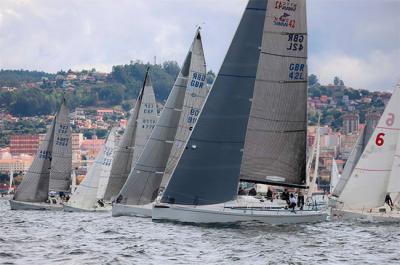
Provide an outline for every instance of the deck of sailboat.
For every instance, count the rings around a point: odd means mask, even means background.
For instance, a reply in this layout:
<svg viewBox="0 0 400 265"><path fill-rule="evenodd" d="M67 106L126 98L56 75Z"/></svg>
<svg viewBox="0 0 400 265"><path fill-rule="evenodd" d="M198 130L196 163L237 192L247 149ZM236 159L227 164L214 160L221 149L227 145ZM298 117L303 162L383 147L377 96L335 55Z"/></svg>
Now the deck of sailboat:
<svg viewBox="0 0 400 265"><path fill-rule="evenodd" d="M71 206L67 204L65 206L64 204L63 211L66 212L110 212L111 210L111 206L100 207L88 209L75 207Z"/></svg>

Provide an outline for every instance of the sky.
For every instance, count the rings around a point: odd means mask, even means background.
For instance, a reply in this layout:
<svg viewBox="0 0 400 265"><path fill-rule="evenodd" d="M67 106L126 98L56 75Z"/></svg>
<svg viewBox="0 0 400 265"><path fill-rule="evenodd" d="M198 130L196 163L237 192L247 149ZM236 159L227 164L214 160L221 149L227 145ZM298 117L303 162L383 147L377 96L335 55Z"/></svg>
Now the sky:
<svg viewBox="0 0 400 265"><path fill-rule="evenodd" d="M110 72L113 65L126 64L132 61L154 62L154 56L158 63L168 60L174 60L181 64L193 38L197 26L201 26L203 42L208 69L218 71L248 0L77 0L0 0L0 69L17 69L40 70L48 72L71 69L75 70L96 68L96 70ZM309 74L317 74L321 84L332 84L334 76L339 76L347 85L357 89L382 90L392 90L400 78L400 0L307 0L307 11L309 42Z"/></svg>

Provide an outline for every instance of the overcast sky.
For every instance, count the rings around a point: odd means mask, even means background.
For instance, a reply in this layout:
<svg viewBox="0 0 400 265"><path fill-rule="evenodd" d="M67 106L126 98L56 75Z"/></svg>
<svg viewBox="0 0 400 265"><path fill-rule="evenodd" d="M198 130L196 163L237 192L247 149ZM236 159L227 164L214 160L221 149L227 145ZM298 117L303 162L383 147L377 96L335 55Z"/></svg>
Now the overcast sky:
<svg viewBox="0 0 400 265"><path fill-rule="evenodd" d="M110 71L112 65L129 63L131 60L152 61L155 55L158 61L175 60L181 64L192 40L197 25L201 25L206 59L209 69L218 71L237 26L247 1L242 0L77 0L0 0L0 69L18 69L41 70L51 72L70 69L95 68L102 71ZM309 72L317 75L323 84L331 83L335 74L343 79L346 85L373 90L391 90L400 79L400 0L308 0Z"/></svg>

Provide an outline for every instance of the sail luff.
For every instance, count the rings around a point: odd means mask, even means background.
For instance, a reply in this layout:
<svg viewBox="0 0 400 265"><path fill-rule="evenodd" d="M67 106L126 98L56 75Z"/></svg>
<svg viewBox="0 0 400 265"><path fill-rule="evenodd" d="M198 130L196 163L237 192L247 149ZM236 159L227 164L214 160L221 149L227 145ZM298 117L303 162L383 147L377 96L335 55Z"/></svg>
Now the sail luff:
<svg viewBox="0 0 400 265"><path fill-rule="evenodd" d="M54 132L54 136L52 153L52 157L50 173L50 177L49 188L50 191L65 192L69 192L71 185L72 159L72 151L71 128L69 118L68 116L69 112L68 108L67 108L65 99L64 97L59 111L56 116L56 120Z"/></svg>
<svg viewBox="0 0 400 265"><path fill-rule="evenodd" d="M399 193L400 191L400 135L399 135L396 146L396 149L394 154L392 166L388 181L387 190L388 193Z"/></svg>
<svg viewBox="0 0 400 265"><path fill-rule="evenodd" d="M251 108L246 134L244 152L240 176L241 180L250 180L282 186L289 184L306 186L306 149L307 127L307 45L306 3L304 0L290 1L291 8L285 9L274 1L268 1L261 51Z"/></svg>
<svg viewBox="0 0 400 265"><path fill-rule="evenodd" d="M333 158L332 161L331 173L330 184L330 193L332 193L337 184L339 180L339 173L337 165L335 158Z"/></svg>
<svg viewBox="0 0 400 265"><path fill-rule="evenodd" d="M48 199L49 187L50 169L52 157L52 153L54 134L56 118L54 118L48 130L37 151L34 159L31 165L27 171L21 183L17 188L14 196L14 200L20 201L35 202L44 202Z"/></svg>

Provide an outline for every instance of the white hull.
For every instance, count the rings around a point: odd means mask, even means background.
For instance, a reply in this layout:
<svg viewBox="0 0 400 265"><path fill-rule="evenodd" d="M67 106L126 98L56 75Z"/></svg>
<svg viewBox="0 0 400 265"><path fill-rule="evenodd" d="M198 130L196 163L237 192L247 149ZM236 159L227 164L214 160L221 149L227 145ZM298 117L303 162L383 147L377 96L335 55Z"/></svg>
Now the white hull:
<svg viewBox="0 0 400 265"><path fill-rule="evenodd" d="M11 200L9 200L10 204L11 210L45 210L56 211L60 211L63 209L63 205L61 204L38 203L30 202L26 202Z"/></svg>
<svg viewBox="0 0 400 265"><path fill-rule="evenodd" d="M236 207L226 207L222 204L198 206L177 205L167 204L156 204L153 209L152 216L152 220L165 220L192 223L231 223L253 221L270 224L280 225L281 224L310 223L322 222L325 221L327 217L327 213L320 211L300 211L292 212L291 210L283 209L254 208Z"/></svg>
<svg viewBox="0 0 400 265"><path fill-rule="evenodd" d="M74 207L68 205L64 205L63 209L65 213L66 212L108 212L112 210L111 206L100 207L89 209L80 208Z"/></svg>
<svg viewBox="0 0 400 265"><path fill-rule="evenodd" d="M113 217L126 216L131 216L148 217L152 217L152 210L154 203L152 203L144 205L128 205L118 204L114 203L112 207L112 215Z"/></svg>
<svg viewBox="0 0 400 265"><path fill-rule="evenodd" d="M357 221L370 222L393 222L400 223L400 214L397 210L384 212L379 212L377 208L370 212L367 211L347 210L331 208L331 220Z"/></svg>

